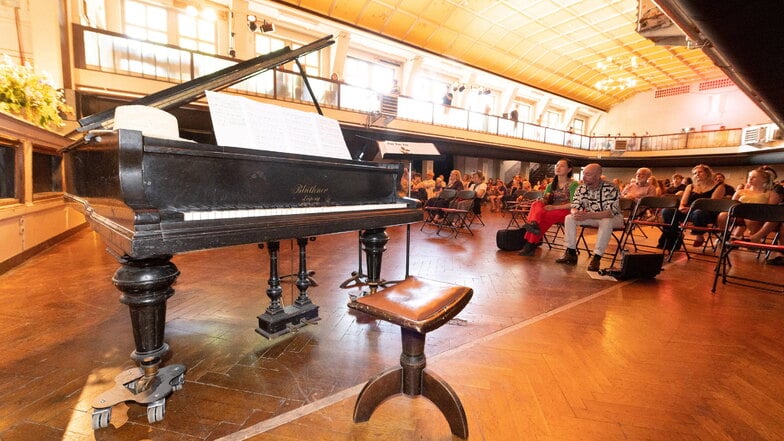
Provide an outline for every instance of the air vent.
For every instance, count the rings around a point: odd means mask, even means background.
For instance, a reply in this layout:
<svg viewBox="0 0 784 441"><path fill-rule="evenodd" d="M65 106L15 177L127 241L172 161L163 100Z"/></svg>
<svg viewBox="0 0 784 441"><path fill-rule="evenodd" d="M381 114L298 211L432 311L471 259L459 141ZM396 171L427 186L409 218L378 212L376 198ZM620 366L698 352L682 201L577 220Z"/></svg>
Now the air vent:
<svg viewBox="0 0 784 441"><path fill-rule="evenodd" d="M665 89L659 89L655 91L655 98L660 98L689 93L690 89L690 86L686 85L682 86L673 87Z"/></svg>
<svg viewBox="0 0 784 441"><path fill-rule="evenodd" d="M729 78L725 78L721 79L715 80L699 83L699 91L736 86Z"/></svg>

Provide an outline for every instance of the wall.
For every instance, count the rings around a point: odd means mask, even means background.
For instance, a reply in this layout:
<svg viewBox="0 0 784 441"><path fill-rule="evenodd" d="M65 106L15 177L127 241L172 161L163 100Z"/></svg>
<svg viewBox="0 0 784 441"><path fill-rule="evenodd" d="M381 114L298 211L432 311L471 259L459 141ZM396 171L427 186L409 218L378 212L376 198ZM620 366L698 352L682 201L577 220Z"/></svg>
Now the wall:
<svg viewBox="0 0 784 441"><path fill-rule="evenodd" d="M698 84L692 84L689 93L659 98L654 97L655 91L641 93L613 107L598 123L595 130L596 135L617 134L629 135L633 133L640 135L645 133L656 134L676 133L687 127L709 130L717 129L722 125L728 128L740 128L748 125L768 123L772 120L758 108L744 93L734 86L698 92Z"/></svg>
<svg viewBox="0 0 784 441"><path fill-rule="evenodd" d="M21 152L17 154L20 159L15 165L23 178L16 190L17 198L10 200L4 200L0 207L0 273L20 263L26 258L52 244L70 232L85 225L84 216L66 204L61 194L55 193L33 196L33 176L32 157L33 151L53 152L68 145L71 141L63 137L6 114L0 112L0 135L6 143Z"/></svg>

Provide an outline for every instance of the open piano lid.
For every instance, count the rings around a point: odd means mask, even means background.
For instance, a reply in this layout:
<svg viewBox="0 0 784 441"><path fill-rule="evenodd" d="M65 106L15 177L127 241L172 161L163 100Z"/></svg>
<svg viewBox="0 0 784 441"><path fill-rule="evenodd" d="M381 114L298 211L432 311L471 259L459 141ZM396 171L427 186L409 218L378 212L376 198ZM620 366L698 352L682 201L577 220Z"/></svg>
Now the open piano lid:
<svg viewBox="0 0 784 441"><path fill-rule="evenodd" d="M288 47L244 61L215 72L132 101L129 105L143 105L165 110L173 109L204 97L207 90L218 91L265 71L292 61L298 62L298 58L334 44L333 36L329 35L301 47L293 50ZM110 109L79 119L80 128L77 130L81 132L102 128L110 128L114 119L114 109ZM300 69L301 74L309 90L310 88L305 73ZM317 100L312 96L317 110L321 113Z"/></svg>

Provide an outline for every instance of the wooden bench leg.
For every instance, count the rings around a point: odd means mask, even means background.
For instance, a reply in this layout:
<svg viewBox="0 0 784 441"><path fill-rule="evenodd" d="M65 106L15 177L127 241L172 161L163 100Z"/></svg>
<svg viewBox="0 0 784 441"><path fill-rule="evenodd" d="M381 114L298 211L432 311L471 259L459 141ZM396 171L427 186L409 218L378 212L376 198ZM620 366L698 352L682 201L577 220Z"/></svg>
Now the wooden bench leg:
<svg viewBox="0 0 784 441"><path fill-rule="evenodd" d="M466 414L459 398L454 390L442 379L433 373L428 369L423 370L422 387L422 395L427 398L436 405L445 417L453 434L463 439L468 439L468 426Z"/></svg>
<svg viewBox="0 0 784 441"><path fill-rule="evenodd" d="M401 337L403 349L400 360L401 367L391 369L380 374L369 381L361 391L355 405L354 414L354 422L363 422L368 421L375 410L383 401L395 395L402 394L409 396L422 395L435 404L446 418L452 433L460 438L467 439L468 433L467 419L461 403L456 393L444 380L425 369L426 361L424 350L426 335L407 328L401 328Z"/></svg>

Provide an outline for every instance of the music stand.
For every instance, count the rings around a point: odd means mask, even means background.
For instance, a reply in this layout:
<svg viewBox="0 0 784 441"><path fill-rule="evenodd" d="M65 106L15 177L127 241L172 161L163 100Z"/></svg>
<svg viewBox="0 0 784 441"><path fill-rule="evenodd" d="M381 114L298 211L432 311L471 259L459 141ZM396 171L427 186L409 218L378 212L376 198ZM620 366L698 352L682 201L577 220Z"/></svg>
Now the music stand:
<svg viewBox="0 0 784 441"><path fill-rule="evenodd" d="M410 142L400 141L376 141L378 146L378 151L374 161L399 159L408 161L408 180L409 184L408 193L409 198L411 189L410 185L412 172L412 164L414 160L421 160L438 159L441 155L435 145L431 143ZM367 285L367 275L363 273L361 236L361 232L358 232L358 270L351 273L352 277L341 283L340 288L347 289ZM410 224L406 224L406 247L405 278L409 277L410 257ZM381 279L377 285L383 287L390 284L398 283L400 280L392 281L388 281Z"/></svg>

